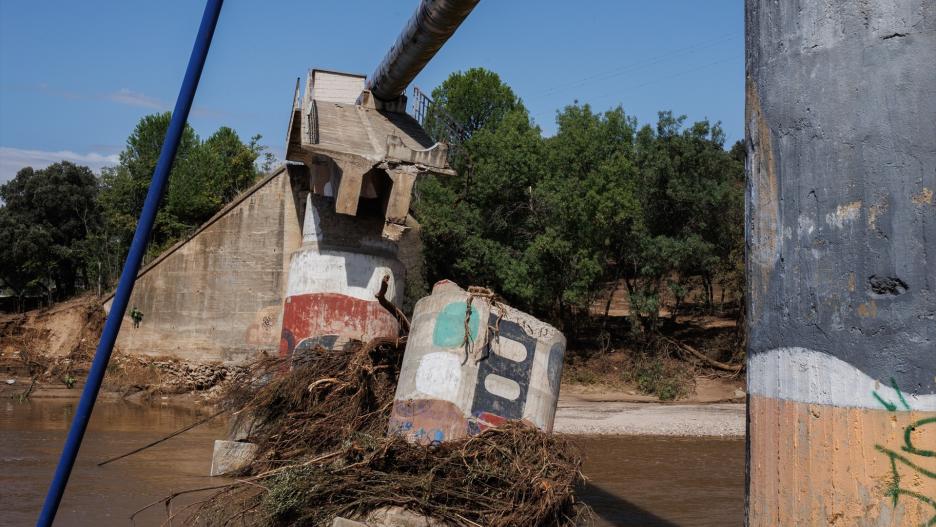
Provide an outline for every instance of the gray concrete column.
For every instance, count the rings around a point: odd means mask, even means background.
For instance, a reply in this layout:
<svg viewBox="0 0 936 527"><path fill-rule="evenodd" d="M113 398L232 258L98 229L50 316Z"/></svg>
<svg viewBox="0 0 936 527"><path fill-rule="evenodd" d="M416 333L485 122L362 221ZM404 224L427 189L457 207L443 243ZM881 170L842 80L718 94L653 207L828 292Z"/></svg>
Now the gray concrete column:
<svg viewBox="0 0 936 527"><path fill-rule="evenodd" d="M746 0L746 130L748 150L747 242L748 246L749 525L929 525L936 521L936 184L936 3L932 0L840 0L836 1Z"/></svg>

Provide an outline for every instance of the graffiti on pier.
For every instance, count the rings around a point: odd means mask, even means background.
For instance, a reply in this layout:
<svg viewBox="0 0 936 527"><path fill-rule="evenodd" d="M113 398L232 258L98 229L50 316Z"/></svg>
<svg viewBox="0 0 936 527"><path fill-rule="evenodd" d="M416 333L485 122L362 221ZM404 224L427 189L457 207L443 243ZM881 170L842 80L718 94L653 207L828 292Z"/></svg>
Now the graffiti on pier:
<svg viewBox="0 0 936 527"><path fill-rule="evenodd" d="M395 337L398 333L398 324L395 318L375 301L364 300L338 293L314 293L289 296L284 306L280 345L280 356L284 358L291 357L294 352L311 349L320 346L330 349L341 349L352 340L368 341L376 337Z"/></svg>
<svg viewBox="0 0 936 527"><path fill-rule="evenodd" d="M560 332L513 308L492 309L490 304L472 303L466 292L450 282L437 284L431 297L417 304L397 394L390 421L390 430L422 443L454 439L476 434L510 420L521 420L546 430L551 429L560 382L565 341Z"/></svg>
<svg viewBox="0 0 936 527"><path fill-rule="evenodd" d="M896 393L902 407L906 410L912 410L905 399L895 379L891 377L890 382L892 387ZM897 405L891 401L885 400L875 389L872 393L876 400L889 411L896 411Z"/></svg>
<svg viewBox="0 0 936 527"><path fill-rule="evenodd" d="M915 500L933 507L934 515L920 526L930 527L936 525L936 498L922 494L907 487L902 486L901 468L909 469L915 472L914 478L923 477L936 480L936 472L920 465L924 460L936 458L936 450L921 448L914 443L912 435L930 425L929 431L936 434L936 417L928 417L912 422L903 429L903 443L900 447L900 452L879 444L874 445L876 450L889 458L891 469L891 479L886 490L885 494L891 497L894 508L898 506L901 496ZM896 393L898 401L903 411L910 411L911 409L895 380L891 378L891 385ZM898 411L897 403L884 398L875 390L872 395L889 411L894 412Z"/></svg>
<svg viewBox="0 0 936 527"><path fill-rule="evenodd" d="M489 414L505 419L518 419L522 418L528 391L532 365L536 347L536 340L525 332L519 325L511 321L499 320L499 333L487 345L483 359L479 364L477 380L475 387L471 413L476 419L484 414ZM489 323L492 327L498 323L498 316L492 313ZM479 424L479 431L485 429L483 417ZM511 352L508 357L506 352L507 348ZM492 348L497 351L492 353Z"/></svg>

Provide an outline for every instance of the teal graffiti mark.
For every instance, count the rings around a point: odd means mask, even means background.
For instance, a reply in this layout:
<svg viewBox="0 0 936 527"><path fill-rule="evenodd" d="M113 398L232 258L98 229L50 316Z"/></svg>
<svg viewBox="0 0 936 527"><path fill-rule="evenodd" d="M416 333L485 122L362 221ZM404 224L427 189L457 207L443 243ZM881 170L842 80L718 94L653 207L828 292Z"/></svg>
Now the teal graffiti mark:
<svg viewBox="0 0 936 527"><path fill-rule="evenodd" d="M904 397L895 379L891 377L890 381L893 388L896 392L900 402L904 409L909 410L911 409ZM876 390L873 392L873 396L889 411L896 411L897 406L894 402L887 401L880 396Z"/></svg>
<svg viewBox="0 0 936 527"><path fill-rule="evenodd" d="M936 417L932 417L919 420L905 428L904 438L905 444L902 448L902 450L908 453L928 457L936 457L936 451L930 450L919 449L913 446L911 439L911 433L917 429L928 424L936 423ZM929 476L935 478L936 476Z"/></svg>
<svg viewBox="0 0 936 527"><path fill-rule="evenodd" d="M896 405L888 401L886 401L876 392L878 391L873 391L873 395L887 410L892 412L896 410Z"/></svg>
<svg viewBox="0 0 936 527"><path fill-rule="evenodd" d="M936 472L930 470L919 465L905 456L893 450L878 444L874 447L890 459L892 478L885 495L891 496L894 508L898 505L900 496L905 496L929 505L936 511L936 499L901 487L901 479L898 467L898 462L925 477L936 480ZM900 447L904 453L929 458L936 457L936 451L917 448L913 443L911 433L924 426L936 423L936 417L929 417L913 422L904 429L904 444ZM907 410L911 409L904 397L895 380L891 377L891 384L897 394L900 404ZM889 411L896 411L897 406L894 402L886 401L875 390L872 395ZM919 527L931 527L936 525L936 513L935 515Z"/></svg>
<svg viewBox="0 0 936 527"><path fill-rule="evenodd" d="M433 336L433 344L438 347L449 348L461 346L465 343L465 320L468 308L466 302L455 302L446 305L437 316ZM479 328L479 322L480 316L476 308L472 306L469 321L469 341L473 342L477 339Z"/></svg>

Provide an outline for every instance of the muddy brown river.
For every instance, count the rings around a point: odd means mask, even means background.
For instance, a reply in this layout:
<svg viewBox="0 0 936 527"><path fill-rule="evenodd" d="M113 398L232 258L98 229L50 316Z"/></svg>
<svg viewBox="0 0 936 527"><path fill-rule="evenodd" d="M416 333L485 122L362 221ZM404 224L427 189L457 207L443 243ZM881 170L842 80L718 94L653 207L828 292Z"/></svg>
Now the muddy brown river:
<svg viewBox="0 0 936 527"><path fill-rule="evenodd" d="M744 449L742 440L624 436L581 437L575 439L585 454L585 472L589 479L579 496L594 509L598 526L680 527L742 525L743 515ZM222 422L207 424L133 456L98 468L96 463L149 442L206 416L206 411L169 406L144 406L105 401L97 404L56 520L56 526L130 525L130 514L172 492L215 484L219 480L207 477L213 440L223 436L226 429ZM76 401L38 400L22 403L0 400L0 526L25 526L34 524L66 434ZM167 511L159 505L136 517L136 525L160 525ZM179 499L173 512L194 500Z"/></svg>

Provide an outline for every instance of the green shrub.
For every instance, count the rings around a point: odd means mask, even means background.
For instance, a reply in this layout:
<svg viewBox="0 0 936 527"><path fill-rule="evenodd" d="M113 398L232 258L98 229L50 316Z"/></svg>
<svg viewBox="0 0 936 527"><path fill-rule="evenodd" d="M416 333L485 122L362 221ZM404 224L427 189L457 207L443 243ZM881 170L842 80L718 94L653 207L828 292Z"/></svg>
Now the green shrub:
<svg viewBox="0 0 936 527"><path fill-rule="evenodd" d="M664 356L649 356L643 354L637 358L629 380L636 383L639 390L643 393L656 396L661 400L670 401L685 397L691 392L693 381L692 373L686 369L685 364Z"/></svg>

